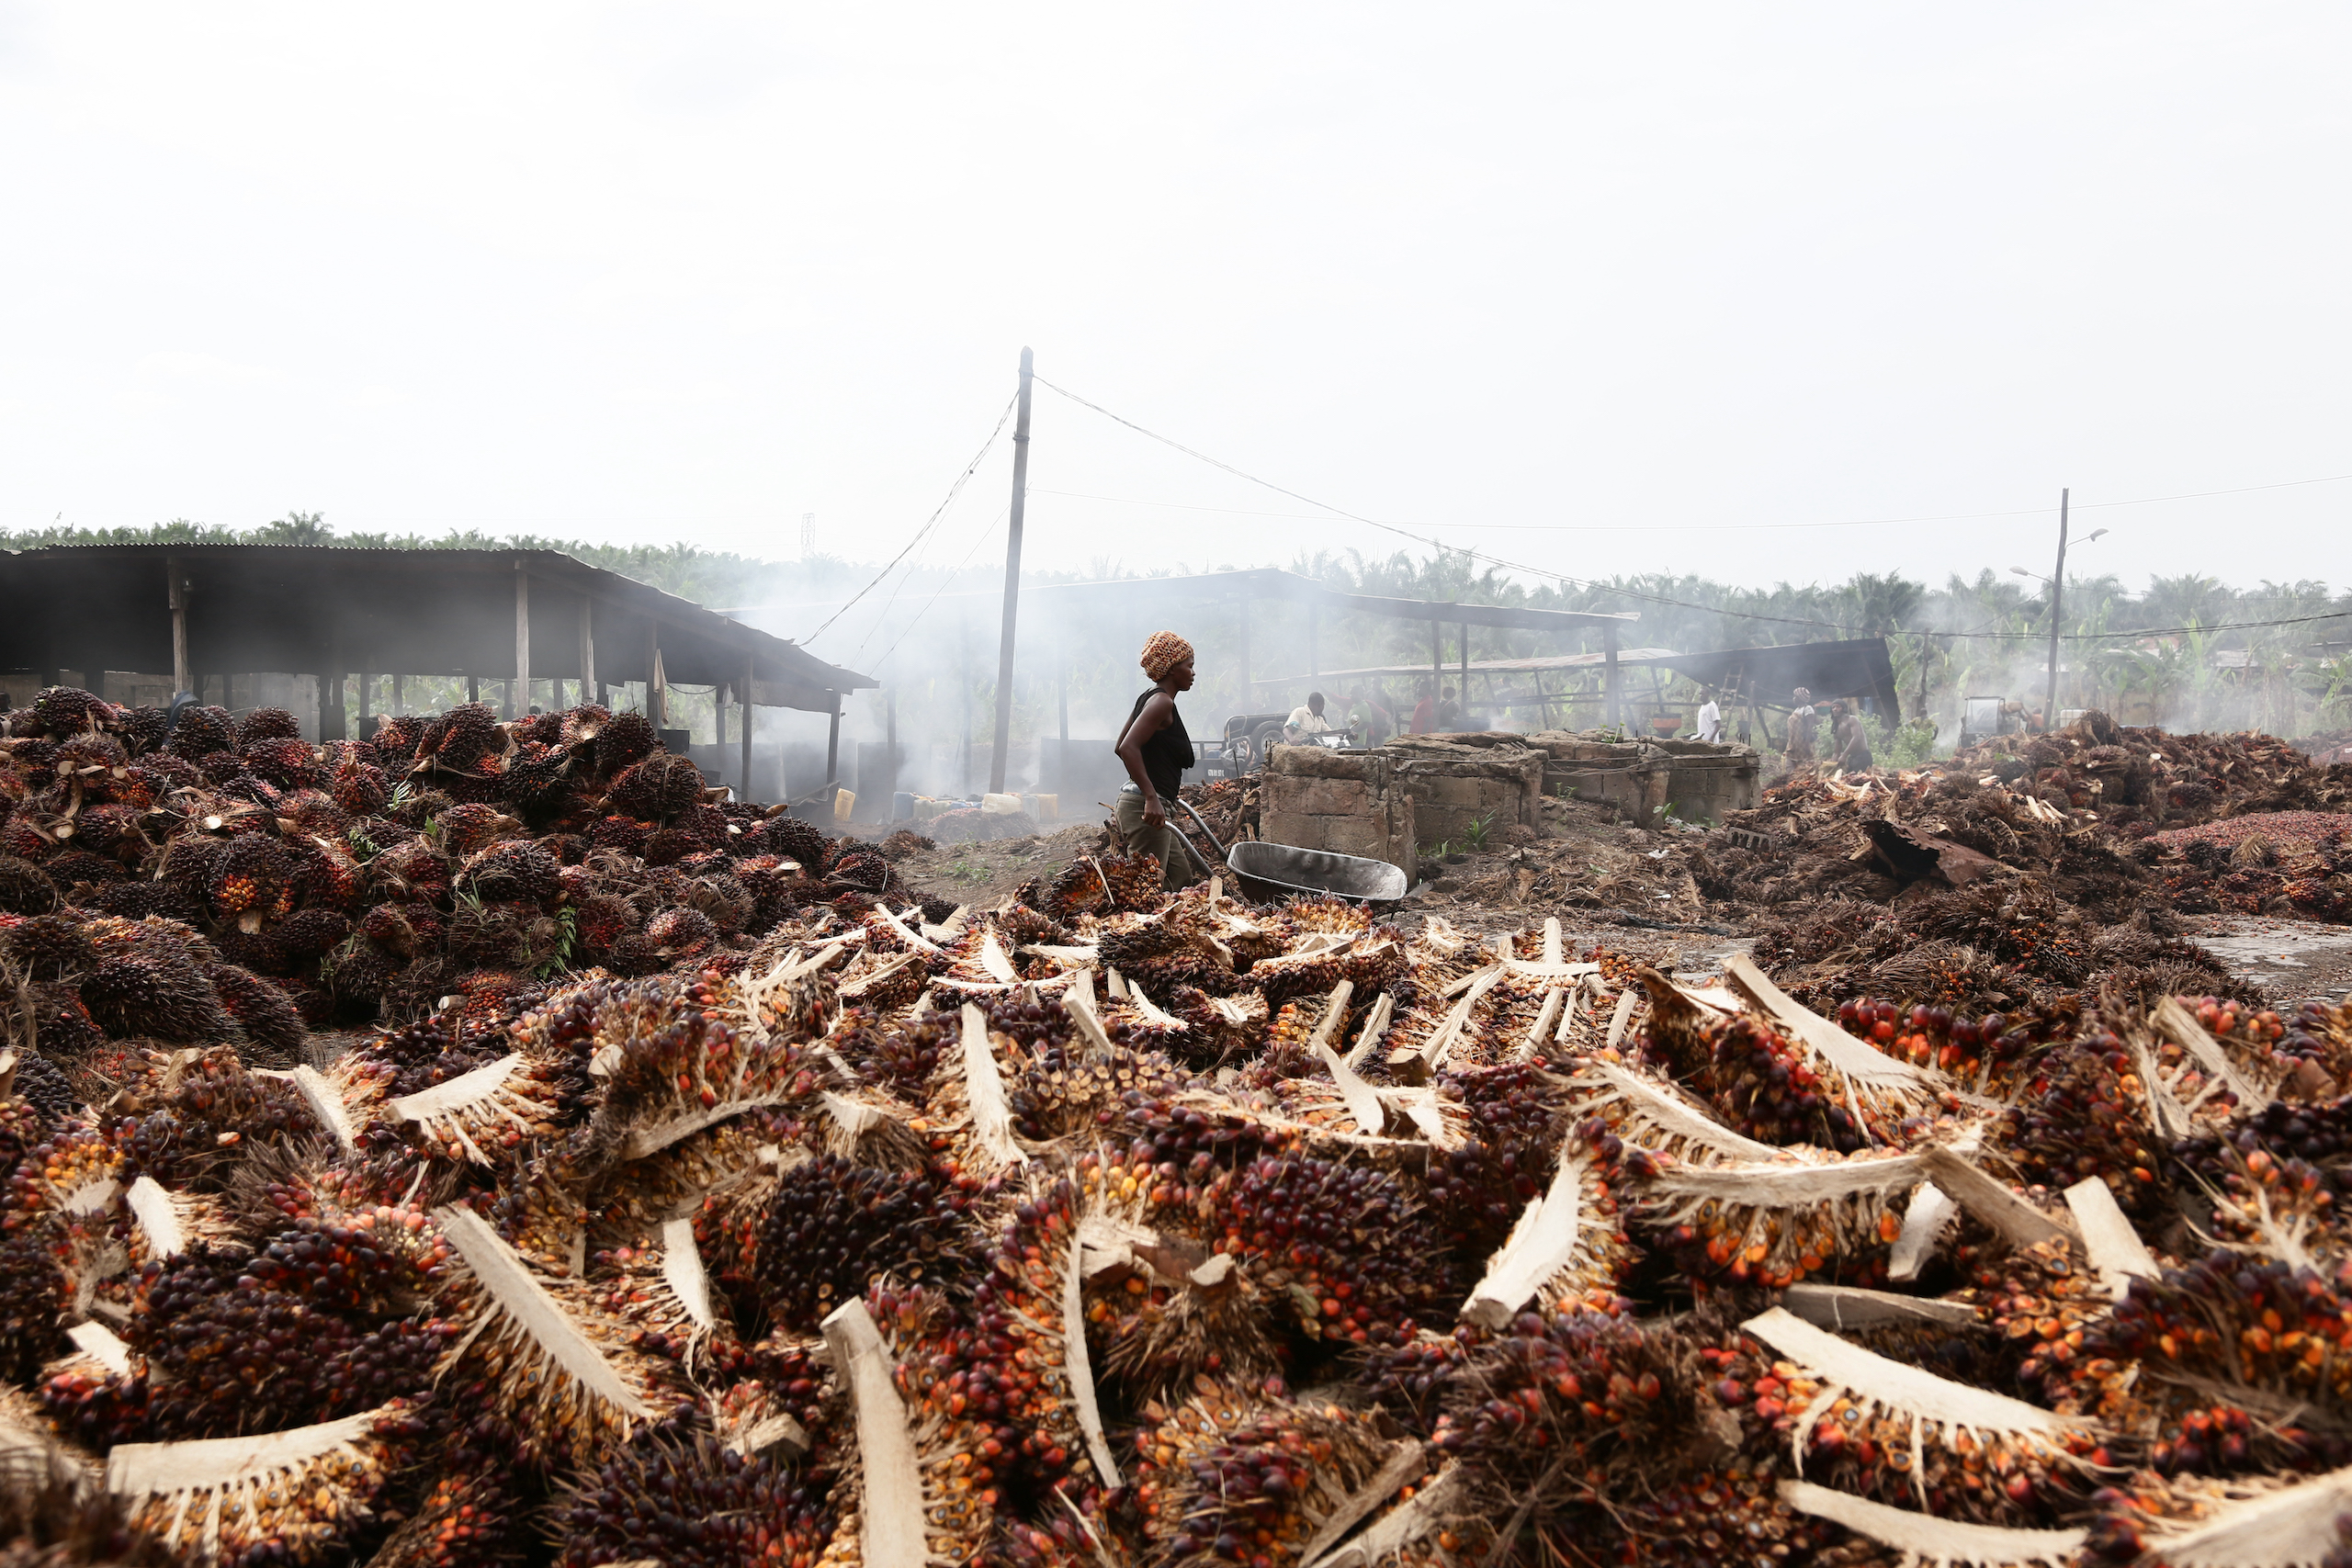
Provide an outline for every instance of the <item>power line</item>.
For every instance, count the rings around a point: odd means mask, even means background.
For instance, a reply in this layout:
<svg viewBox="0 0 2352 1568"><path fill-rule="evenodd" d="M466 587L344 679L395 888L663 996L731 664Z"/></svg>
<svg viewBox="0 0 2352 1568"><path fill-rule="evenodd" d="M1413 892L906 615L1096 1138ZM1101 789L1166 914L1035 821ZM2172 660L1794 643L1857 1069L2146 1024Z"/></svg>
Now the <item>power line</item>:
<svg viewBox="0 0 2352 1568"><path fill-rule="evenodd" d="M978 536L963 559L953 571L944 576L921 611L911 618L877 661L878 665L886 665L895 649L914 626L922 622L944 592L947 585L957 578L982 544L991 537L997 525L1004 521L1010 511L1009 502Z"/></svg>
<svg viewBox="0 0 2352 1568"><path fill-rule="evenodd" d="M1340 517L1385 531L1436 549L1593 591L1708 613L1755 620L1852 632L1858 628L1815 620L1719 609L1568 577L1549 570L1445 543L1396 525L1356 514L1261 479L1157 433L1037 376L1034 379L1057 393L1159 443L1235 476Z"/></svg>
<svg viewBox="0 0 2352 1568"><path fill-rule="evenodd" d="M1758 523L1619 524L1600 525L1480 523L1454 522L1433 525L1445 528L1547 533L1616 532L1760 531L1913 525L1939 522L1989 520L2045 514L2050 509L2046 506L1966 513ZM1032 487L1032 492L1123 504L1251 517L1321 520L1321 514L1261 511L1102 495ZM2204 491L2077 504L2076 511L2135 506L2352 480L2352 474Z"/></svg>
<svg viewBox="0 0 2352 1568"><path fill-rule="evenodd" d="M989 436L956 479L940 505L906 546L863 588L806 638L801 641L804 648L811 643L893 570L938 523L992 447L1011 416L1015 400L1009 400Z"/></svg>
<svg viewBox="0 0 2352 1568"><path fill-rule="evenodd" d="M1611 584L1572 578L1545 569L1447 544L1397 525L1357 514L1269 481L1151 430L1038 376L1034 379L1055 392L1145 436L1221 470L1334 515L1402 536L1436 549L1603 593L1731 618L1831 630L1864 637L1886 633L1805 617L1784 616L1696 604ZM2256 628L2339 618L2352 612L2333 612L2321 615L2244 623L2222 623L2211 626L2144 629L2116 633L2064 634L2061 639L2077 641ZM2097 503L2100 507L2136 505L2352 479L2351 474L2211 491ZM1990 640L2041 640L2045 634L1966 632L1910 634ZM2031 515L2048 509L2039 508L2018 513L1973 514L1977 516Z"/></svg>

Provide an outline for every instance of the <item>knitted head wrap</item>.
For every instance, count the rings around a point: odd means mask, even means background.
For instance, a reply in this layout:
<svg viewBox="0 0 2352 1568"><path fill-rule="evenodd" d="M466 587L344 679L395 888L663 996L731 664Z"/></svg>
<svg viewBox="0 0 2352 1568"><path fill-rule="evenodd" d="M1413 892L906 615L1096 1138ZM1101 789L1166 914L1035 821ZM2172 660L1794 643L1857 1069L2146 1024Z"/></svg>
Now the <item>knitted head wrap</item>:
<svg viewBox="0 0 2352 1568"><path fill-rule="evenodd" d="M1151 637L1143 649L1139 661L1143 670L1155 682L1162 679L1177 665L1194 657L1194 649L1186 639L1171 631L1160 631Z"/></svg>

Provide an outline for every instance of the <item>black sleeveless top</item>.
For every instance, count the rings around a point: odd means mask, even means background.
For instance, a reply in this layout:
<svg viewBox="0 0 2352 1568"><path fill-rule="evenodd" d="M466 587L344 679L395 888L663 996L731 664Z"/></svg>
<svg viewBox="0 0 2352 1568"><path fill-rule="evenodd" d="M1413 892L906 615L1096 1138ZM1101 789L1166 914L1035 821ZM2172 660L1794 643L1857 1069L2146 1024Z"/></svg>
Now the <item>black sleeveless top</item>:
<svg viewBox="0 0 2352 1568"><path fill-rule="evenodd" d="M1171 800L1181 792L1182 773L1195 763L1195 754L1180 713L1174 712L1171 705L1170 721L1165 728L1141 743L1139 750L1144 771L1158 795ZM1132 728L1146 703L1159 691L1156 685L1137 697L1119 738L1123 742L1127 729Z"/></svg>

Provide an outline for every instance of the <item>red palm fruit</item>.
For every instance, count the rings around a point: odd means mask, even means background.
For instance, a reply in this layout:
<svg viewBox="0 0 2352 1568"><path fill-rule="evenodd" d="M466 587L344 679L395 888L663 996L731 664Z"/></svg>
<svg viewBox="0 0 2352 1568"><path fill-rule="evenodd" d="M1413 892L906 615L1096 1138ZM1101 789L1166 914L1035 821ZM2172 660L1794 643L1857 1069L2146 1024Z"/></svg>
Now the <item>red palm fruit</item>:
<svg viewBox="0 0 2352 1568"><path fill-rule="evenodd" d="M701 802L706 784L700 772L690 760L673 753L659 752L632 765L615 780L607 796L614 809L649 819L664 821Z"/></svg>
<svg viewBox="0 0 2352 1568"><path fill-rule="evenodd" d="M250 933L259 931L264 922L280 918L290 908L296 863L277 840L256 834L246 834L229 840L211 856L205 895L215 919Z"/></svg>
<svg viewBox="0 0 2352 1568"><path fill-rule="evenodd" d="M476 702L460 705L428 723L419 738L417 755L433 759L442 766L461 771L473 771L483 759L504 750L506 742L494 710L487 704Z"/></svg>
<svg viewBox="0 0 2352 1568"><path fill-rule="evenodd" d="M390 773L404 773L415 757L418 742L428 722L421 716L404 715L384 718L371 740L379 762Z"/></svg>
<svg viewBox="0 0 2352 1568"><path fill-rule="evenodd" d="M694 854L700 846L693 835L683 828L662 828L648 835L639 852L650 866L673 866Z"/></svg>
<svg viewBox="0 0 2352 1568"><path fill-rule="evenodd" d="M385 850L368 864L368 880L379 895L398 902L442 902L448 898L453 873L449 860L422 836Z"/></svg>
<svg viewBox="0 0 2352 1568"><path fill-rule="evenodd" d="M167 743L170 752L182 758L194 759L233 750L236 737L234 720L224 707L205 705L184 711Z"/></svg>
<svg viewBox="0 0 2352 1568"><path fill-rule="evenodd" d="M58 893L54 883L40 866L15 855L0 855L0 913L20 915L46 914L57 908Z"/></svg>
<svg viewBox="0 0 2352 1568"><path fill-rule="evenodd" d="M557 896L560 865L535 842L523 839L492 843L469 859L452 883L455 889L483 900L539 905Z"/></svg>
<svg viewBox="0 0 2352 1568"><path fill-rule="evenodd" d="M643 714L626 712L612 715L601 727L594 743L596 773L605 779L613 779L632 765L659 750L662 743L651 723Z"/></svg>
<svg viewBox="0 0 2352 1568"><path fill-rule="evenodd" d="M698 909L688 908L670 908L656 914L647 924L645 934L663 959L673 962L705 953L719 937L716 924Z"/></svg>
<svg viewBox="0 0 2352 1568"><path fill-rule="evenodd" d="M331 776L312 748L298 739L265 739L241 746L238 755L246 772L283 791L319 787Z"/></svg>
<svg viewBox="0 0 2352 1568"><path fill-rule="evenodd" d="M241 749L262 740L300 739L300 724L290 711L277 707L257 707L247 714L237 727L237 740Z"/></svg>
<svg viewBox="0 0 2352 1568"><path fill-rule="evenodd" d="M110 729L119 726L120 710L95 694L80 688L59 686L43 689L31 704L32 721L52 738L61 738L85 730Z"/></svg>
<svg viewBox="0 0 2352 1568"><path fill-rule="evenodd" d="M496 840L514 834L523 824L486 802L454 805L440 812L433 820L444 852L459 856L473 854Z"/></svg>
<svg viewBox="0 0 2352 1568"><path fill-rule="evenodd" d="M283 831L285 823L292 822L294 830L303 834L333 838L341 835L350 826L350 813L331 795L319 789L300 789L288 795L277 809Z"/></svg>

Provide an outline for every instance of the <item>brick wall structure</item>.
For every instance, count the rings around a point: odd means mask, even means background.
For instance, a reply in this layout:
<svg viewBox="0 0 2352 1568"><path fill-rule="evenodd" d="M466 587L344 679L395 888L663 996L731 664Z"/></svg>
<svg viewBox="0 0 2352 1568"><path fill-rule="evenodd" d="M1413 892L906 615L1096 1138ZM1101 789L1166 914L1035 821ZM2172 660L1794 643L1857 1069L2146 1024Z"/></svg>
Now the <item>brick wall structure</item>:
<svg viewBox="0 0 2352 1568"><path fill-rule="evenodd" d="M1271 749L1260 784L1260 835L1268 841L1388 862L1413 876L1418 863L1415 801L1399 776L1396 759L1385 750L1332 750L1315 747L1278 745Z"/></svg>

